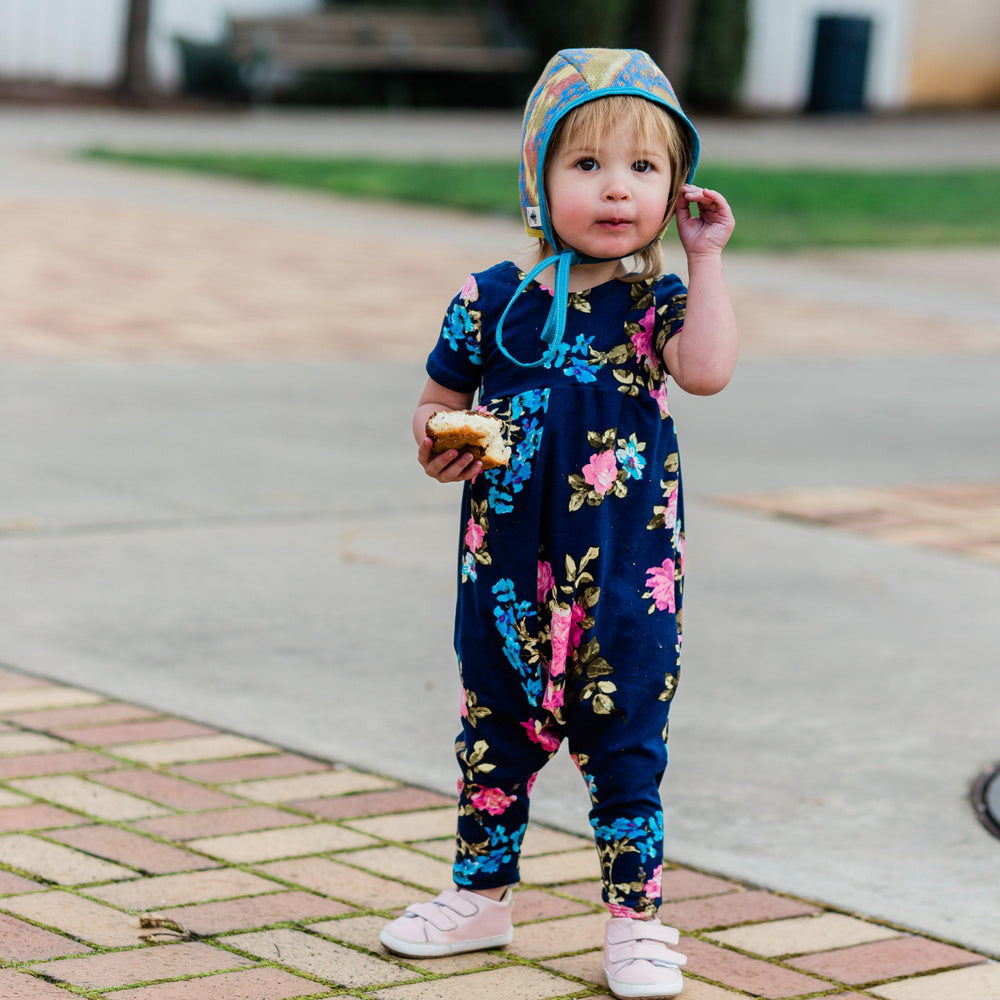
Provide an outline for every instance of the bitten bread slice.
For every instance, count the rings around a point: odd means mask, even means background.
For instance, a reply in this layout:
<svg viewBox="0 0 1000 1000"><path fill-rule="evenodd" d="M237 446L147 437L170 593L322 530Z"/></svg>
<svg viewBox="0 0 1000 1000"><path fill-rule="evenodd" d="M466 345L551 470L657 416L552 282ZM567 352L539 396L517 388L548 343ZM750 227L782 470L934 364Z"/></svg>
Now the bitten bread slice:
<svg viewBox="0 0 1000 1000"><path fill-rule="evenodd" d="M504 424L497 418L488 414L471 410L437 411L431 415L426 424L426 432L433 441L435 452L440 453L449 449L470 453L480 460L485 470L506 466L510 458L510 448L503 438Z"/></svg>

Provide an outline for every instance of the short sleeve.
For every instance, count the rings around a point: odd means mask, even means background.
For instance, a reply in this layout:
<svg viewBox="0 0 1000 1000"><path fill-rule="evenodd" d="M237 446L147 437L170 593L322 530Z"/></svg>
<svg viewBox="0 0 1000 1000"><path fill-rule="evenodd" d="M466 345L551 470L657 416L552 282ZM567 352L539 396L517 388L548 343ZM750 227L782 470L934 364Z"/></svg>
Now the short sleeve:
<svg viewBox="0 0 1000 1000"><path fill-rule="evenodd" d="M686 314L687 288L676 273L660 277L655 290L659 330L657 340L657 350L662 352L662 346L683 328Z"/></svg>
<svg viewBox="0 0 1000 1000"><path fill-rule="evenodd" d="M481 336L483 320L481 310L475 307L479 304L479 291L476 277L470 275L460 292L453 299L446 312L438 341L428 358L426 368L427 374L435 381L451 390L464 393L476 391L480 385L482 370Z"/></svg>

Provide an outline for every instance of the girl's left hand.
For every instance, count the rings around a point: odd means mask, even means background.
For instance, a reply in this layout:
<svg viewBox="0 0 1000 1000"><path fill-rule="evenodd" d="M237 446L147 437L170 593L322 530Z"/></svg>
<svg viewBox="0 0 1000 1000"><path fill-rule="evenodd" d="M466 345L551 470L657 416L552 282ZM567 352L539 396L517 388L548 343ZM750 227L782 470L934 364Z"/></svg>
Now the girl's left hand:
<svg viewBox="0 0 1000 1000"><path fill-rule="evenodd" d="M721 252L728 241L735 225L734 217L724 197L718 192L688 184L682 187L676 210L678 232L682 245L689 256ZM692 215L691 207L694 203L698 205L698 216Z"/></svg>

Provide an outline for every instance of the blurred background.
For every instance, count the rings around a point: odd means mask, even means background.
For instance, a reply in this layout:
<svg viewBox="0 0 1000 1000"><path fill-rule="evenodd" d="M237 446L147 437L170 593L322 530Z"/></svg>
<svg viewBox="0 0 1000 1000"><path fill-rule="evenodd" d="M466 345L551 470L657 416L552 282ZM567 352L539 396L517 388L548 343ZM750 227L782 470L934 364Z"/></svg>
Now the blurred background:
<svg viewBox="0 0 1000 1000"><path fill-rule="evenodd" d="M694 108L760 113L873 109L878 111L994 105L1000 100L1000 7L992 0L735 0L491 0L485 4L455 0L366 0L362 4L341 0L0 0L0 95L20 99L124 99L153 104L182 97L239 102L516 106L548 55L560 47L578 45L639 46L651 52ZM458 42L475 45L476 54L460 54Z"/></svg>
<svg viewBox="0 0 1000 1000"><path fill-rule="evenodd" d="M652 52L681 92L705 143L699 179L727 194L738 221L725 266L741 329L741 359L733 383L716 399L671 395L683 442L689 551L683 682L671 726L671 766L665 782L670 858L993 950L1000 939L1000 844L977 815L969 790L1000 769L1000 445L1000 4L995 0L514 0L471 3L286 0L0 0L0 663L451 794L458 686L450 634L454 606L457 493L427 479L415 461L411 417L444 308L469 274L526 249L516 196L521 106L542 64L560 46L636 45ZM539 779L536 817L587 834L587 805L573 766L562 755ZM685 259L672 232L664 245L667 268L683 273Z"/></svg>

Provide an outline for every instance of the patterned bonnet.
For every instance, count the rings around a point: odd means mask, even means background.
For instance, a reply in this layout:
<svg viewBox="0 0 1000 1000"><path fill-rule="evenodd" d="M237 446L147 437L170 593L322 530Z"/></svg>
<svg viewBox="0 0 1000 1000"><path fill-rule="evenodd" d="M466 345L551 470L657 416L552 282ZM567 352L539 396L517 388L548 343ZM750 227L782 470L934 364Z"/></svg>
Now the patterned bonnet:
<svg viewBox="0 0 1000 1000"><path fill-rule="evenodd" d="M599 98L628 95L639 96L663 106L677 121L690 143L691 161L687 182L693 180L699 157L700 144L696 130L683 112L669 81L646 52L632 49L579 48L560 50L548 63L528 99L523 120L520 195L522 213L528 235L544 238L554 250L559 244L551 225L544 188L545 156L556 126L571 111L580 105ZM507 358L522 367L538 367L560 343L565 329L570 265L596 260L568 247L547 257L532 268L505 309L496 330L497 345ZM503 346L501 338L503 320L520 295L537 275L553 264L557 266L553 304L540 338L548 347L546 355L534 362L524 363L512 357ZM656 239L661 237L667 226L666 221Z"/></svg>

